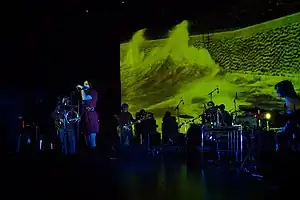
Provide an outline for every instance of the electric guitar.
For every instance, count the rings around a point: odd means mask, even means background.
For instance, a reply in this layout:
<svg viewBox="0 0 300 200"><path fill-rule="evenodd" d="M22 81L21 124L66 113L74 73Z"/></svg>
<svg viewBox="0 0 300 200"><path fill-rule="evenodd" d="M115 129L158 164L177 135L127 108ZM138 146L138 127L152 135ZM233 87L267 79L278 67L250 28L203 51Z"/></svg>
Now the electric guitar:
<svg viewBox="0 0 300 200"><path fill-rule="evenodd" d="M119 137L123 132L132 130L132 126L140 123L145 120L151 119L153 117L149 116L146 116L142 118L143 119L137 120L136 121L129 123L131 124L119 125L117 128L117 130Z"/></svg>

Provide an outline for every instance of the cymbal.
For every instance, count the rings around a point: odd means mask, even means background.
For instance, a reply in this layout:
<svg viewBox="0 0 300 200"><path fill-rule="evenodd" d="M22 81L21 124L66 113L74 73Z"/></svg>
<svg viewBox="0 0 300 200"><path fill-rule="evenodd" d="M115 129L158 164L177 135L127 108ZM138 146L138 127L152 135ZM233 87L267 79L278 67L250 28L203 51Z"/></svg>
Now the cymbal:
<svg viewBox="0 0 300 200"><path fill-rule="evenodd" d="M255 107L261 110L269 111L274 110L281 110L275 105L255 105Z"/></svg>
<svg viewBox="0 0 300 200"><path fill-rule="evenodd" d="M260 108L256 107L257 106L245 105L239 105L239 110L245 112L252 112L256 113Z"/></svg>
<svg viewBox="0 0 300 200"><path fill-rule="evenodd" d="M245 111L238 110L236 111L231 111L228 113L233 114L239 114L244 112Z"/></svg>
<svg viewBox="0 0 300 200"><path fill-rule="evenodd" d="M189 119L193 119L195 117L188 115L185 114L177 116L180 118Z"/></svg>

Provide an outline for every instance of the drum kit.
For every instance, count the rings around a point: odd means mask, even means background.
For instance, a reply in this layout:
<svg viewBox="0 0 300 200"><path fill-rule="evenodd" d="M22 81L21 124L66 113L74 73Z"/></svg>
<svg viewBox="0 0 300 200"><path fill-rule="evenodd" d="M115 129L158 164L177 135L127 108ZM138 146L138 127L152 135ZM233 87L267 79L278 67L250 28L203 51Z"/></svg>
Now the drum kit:
<svg viewBox="0 0 300 200"><path fill-rule="evenodd" d="M261 106L257 106L241 105L235 108L233 112L227 112L231 119L231 123L224 123L223 118L221 106L215 105L208 105L208 109L204 107L204 111L196 117L186 114L181 114L176 117L182 121L178 126L182 133L185 134L186 142L187 146L193 146L202 152L210 152L212 151L216 153L217 157L215 157L214 162L218 162L223 159L228 158L231 162L235 160L237 162L244 163L249 157L249 141L256 141L259 133L266 129L266 116L263 114L274 109L270 108L265 108Z"/></svg>
<svg viewBox="0 0 300 200"><path fill-rule="evenodd" d="M240 105L237 111L230 112L230 116L232 117L232 124L226 124L222 123L221 115L220 106L215 106L204 109L204 112L196 117L191 115L183 114L176 116L180 119L184 121L179 124L179 129L183 128L183 133L186 133L190 126L194 125L203 126L211 128L225 128L229 126L236 125L241 125L245 131L254 131L258 128L262 128L262 124L261 121L266 118L264 114L267 110L259 106Z"/></svg>
<svg viewBox="0 0 300 200"><path fill-rule="evenodd" d="M261 130L265 130L265 123L266 116L264 115L267 111L274 110L274 108L266 108L262 106L252 105L241 105L237 106L237 92L234 101L234 109L231 113L224 110L224 104L219 105L215 105L213 101L212 94L215 92L219 93L219 89L217 88L209 93L210 101L204 105L203 113L200 114L196 117L186 114L179 113L179 106L184 103L182 99L181 100L176 107L178 127L180 132L186 135L187 142L189 142L196 146L205 146L205 143L216 143L220 142L222 137L228 144L228 151L242 151L243 139L244 137L249 138L254 138L257 132ZM229 119L224 122L224 112L226 112Z"/></svg>

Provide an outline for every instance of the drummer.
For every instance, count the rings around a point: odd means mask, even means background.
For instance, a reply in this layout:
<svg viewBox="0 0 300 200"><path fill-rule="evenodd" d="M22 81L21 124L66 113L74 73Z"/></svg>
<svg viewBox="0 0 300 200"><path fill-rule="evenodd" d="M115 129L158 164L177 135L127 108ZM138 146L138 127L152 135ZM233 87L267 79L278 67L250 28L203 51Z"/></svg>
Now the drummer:
<svg viewBox="0 0 300 200"><path fill-rule="evenodd" d="M209 101L207 104L208 108L205 111L206 118L207 122L212 123L217 122L217 112L218 108L216 107L214 102L213 101Z"/></svg>
<svg viewBox="0 0 300 200"><path fill-rule="evenodd" d="M208 108L208 110L213 109L215 109L215 103L213 101L209 101L207 104Z"/></svg>
<svg viewBox="0 0 300 200"><path fill-rule="evenodd" d="M219 107L220 121L222 125L227 126L231 126L233 121L233 119L231 115L230 115L228 111L225 110L225 106L226 105L222 104L217 107Z"/></svg>

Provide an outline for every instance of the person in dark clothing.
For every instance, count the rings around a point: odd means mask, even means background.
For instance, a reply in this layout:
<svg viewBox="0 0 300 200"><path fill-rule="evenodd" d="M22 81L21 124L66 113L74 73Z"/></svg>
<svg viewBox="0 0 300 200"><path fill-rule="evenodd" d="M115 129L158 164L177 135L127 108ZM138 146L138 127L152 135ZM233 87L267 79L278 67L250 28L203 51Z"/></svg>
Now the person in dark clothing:
<svg viewBox="0 0 300 200"><path fill-rule="evenodd" d="M233 119L231 115L230 115L228 111L225 110L225 106L226 105L222 104L220 105L219 106L220 122L223 126L231 126L232 124Z"/></svg>
<svg viewBox="0 0 300 200"><path fill-rule="evenodd" d="M52 118L53 117L55 121L55 125L57 129L57 134L59 138L62 153L66 154L67 155L71 155L75 154L75 136L73 123L70 123L69 119L68 118L71 110L69 109L72 109L69 104L69 99L66 97L64 97L61 102L61 103L57 105L57 106L52 114Z"/></svg>
<svg viewBox="0 0 300 200"><path fill-rule="evenodd" d="M157 133L156 132L156 127L157 129L156 121L154 117L154 114L150 112L147 112L143 109L136 114L136 120L139 120L140 122L141 123L136 123L136 127L135 125L136 130L135 132L136 134L136 136L139 140L141 145L142 144L147 144L149 134Z"/></svg>
<svg viewBox="0 0 300 200"><path fill-rule="evenodd" d="M118 121L118 132L120 139L120 145L122 146L126 145L130 145L133 136L132 127L132 123L135 121L132 115L128 110L129 108L128 104L123 103L121 107L121 111L119 115L115 115L115 116Z"/></svg>
<svg viewBox="0 0 300 200"><path fill-rule="evenodd" d="M295 148L295 142L298 143L299 138L300 134L300 99L298 95L296 93L293 85L290 81L286 80L280 82L275 85L275 89L278 96L285 99L285 103L284 105L285 111L282 113L286 116L287 120L287 121L283 129L280 130L278 135L281 141L284 140L289 142L281 142L281 147L286 146L286 148ZM283 144L288 144L288 147ZM291 145L294 146L294 147L291 147Z"/></svg>
<svg viewBox="0 0 300 200"><path fill-rule="evenodd" d="M276 134L276 152L275 154L267 152L260 152L259 158L257 160L261 162L262 173L263 173L265 179L271 182L275 182L279 183L281 188L289 190L288 192L297 190L297 184L294 184L299 176L299 162L297 162L299 155L299 137L300 129L299 131L300 123L300 99L296 92L292 83L288 80L278 82L274 87L274 88L278 96L284 99L284 111L280 112L282 114L286 117L286 123L284 127Z"/></svg>
<svg viewBox="0 0 300 200"><path fill-rule="evenodd" d="M178 125L175 117L171 115L171 112L167 111L164 116L162 122L162 130L163 142L164 144L168 143L173 140L177 137L179 133L178 130Z"/></svg>
<svg viewBox="0 0 300 200"><path fill-rule="evenodd" d="M143 127L142 123L139 123L135 124L135 135L137 140L139 144L143 144L144 135L143 134ZM140 111L136 113L136 120L141 120L144 116L144 112L145 112L144 110L140 110Z"/></svg>

